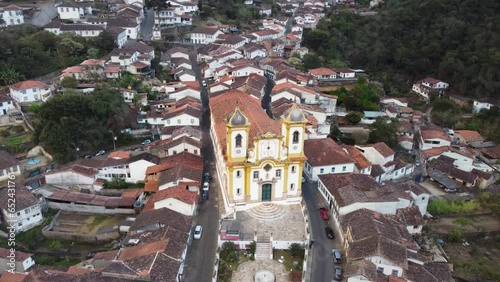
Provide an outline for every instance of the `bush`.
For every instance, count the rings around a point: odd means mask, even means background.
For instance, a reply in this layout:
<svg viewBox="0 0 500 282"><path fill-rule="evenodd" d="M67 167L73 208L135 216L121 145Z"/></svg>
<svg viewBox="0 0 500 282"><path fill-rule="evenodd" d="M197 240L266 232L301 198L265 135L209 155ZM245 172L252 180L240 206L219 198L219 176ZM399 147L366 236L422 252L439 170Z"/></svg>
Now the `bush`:
<svg viewBox="0 0 500 282"><path fill-rule="evenodd" d="M304 247L300 244L296 243L292 243L289 247L289 249L288 249L292 257L296 257L303 256L304 254Z"/></svg>
<svg viewBox="0 0 500 282"><path fill-rule="evenodd" d="M468 214L476 212L481 206L479 202L473 201L449 201L441 199L434 199L429 202L428 211L433 215L439 215L462 214Z"/></svg>
<svg viewBox="0 0 500 282"><path fill-rule="evenodd" d="M11 135L9 130L3 130L1 131L0 132L0 136L5 137L9 137Z"/></svg>
<svg viewBox="0 0 500 282"><path fill-rule="evenodd" d="M62 245L62 243L60 241L56 240L51 240L49 244L49 248L56 250L57 250L61 249Z"/></svg>
<svg viewBox="0 0 500 282"><path fill-rule="evenodd" d="M464 234L463 230L458 228L455 228L447 234L447 238L449 242L459 242L464 238Z"/></svg>

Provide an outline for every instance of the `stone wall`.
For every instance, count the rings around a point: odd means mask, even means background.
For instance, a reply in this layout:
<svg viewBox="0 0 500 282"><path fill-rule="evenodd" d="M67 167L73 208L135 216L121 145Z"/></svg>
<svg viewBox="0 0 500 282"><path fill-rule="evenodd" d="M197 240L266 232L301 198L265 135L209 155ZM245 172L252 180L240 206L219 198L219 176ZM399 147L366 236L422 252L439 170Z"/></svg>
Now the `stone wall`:
<svg viewBox="0 0 500 282"><path fill-rule="evenodd" d="M71 204L62 203L58 203L47 200L47 203L50 208L67 211L78 212L98 214L135 214L134 208L106 208L102 206L97 206L83 205L71 203Z"/></svg>

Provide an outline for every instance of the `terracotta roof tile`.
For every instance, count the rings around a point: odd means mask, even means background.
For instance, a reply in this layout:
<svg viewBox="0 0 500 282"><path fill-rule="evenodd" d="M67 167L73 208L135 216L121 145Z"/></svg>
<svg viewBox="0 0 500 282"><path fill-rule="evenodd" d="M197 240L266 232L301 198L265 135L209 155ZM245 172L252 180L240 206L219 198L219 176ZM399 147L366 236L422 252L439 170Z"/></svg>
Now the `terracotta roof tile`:
<svg viewBox="0 0 500 282"><path fill-rule="evenodd" d="M15 254L15 259L17 262L21 262L27 259L28 258L33 256L33 254L23 252L19 251L16 251ZM5 258L10 254L10 250L9 249L0 247L0 256L1 258ZM3 206L2 204L2 207L6 207L8 205ZM18 210L20 209L15 209Z"/></svg>
<svg viewBox="0 0 500 282"><path fill-rule="evenodd" d="M15 208L16 211L20 211L38 204L40 200L24 186L18 185L14 188L16 189L15 198L16 203ZM8 203L10 198L7 187L2 187L0 190L0 207L7 207L7 203ZM21 257L23 253L22 252Z"/></svg>
<svg viewBox="0 0 500 282"><path fill-rule="evenodd" d="M312 166L322 166L343 164L354 163L354 160L334 141L330 138L326 138L322 139L311 139L305 140L304 147L304 152L308 159L307 162Z"/></svg>
<svg viewBox="0 0 500 282"><path fill-rule="evenodd" d="M460 135L465 141L466 142L484 141L484 138L478 133L480 132L469 130L455 130L455 133Z"/></svg>
<svg viewBox="0 0 500 282"><path fill-rule="evenodd" d="M429 139L440 139L448 141L452 142L451 141L451 139L443 128L433 125L429 125L431 126L421 126L420 129L420 134L424 140Z"/></svg>
<svg viewBox="0 0 500 282"><path fill-rule="evenodd" d="M363 145L365 146L363 147L371 147L373 148L381 154L382 156L387 157L395 155L395 152L383 142L377 142L379 143Z"/></svg>
<svg viewBox="0 0 500 282"><path fill-rule="evenodd" d="M11 88L18 91L23 90L34 88L44 89L48 89L51 87L50 86L40 81L30 80L26 80L28 81L23 81L9 86L9 88Z"/></svg>
<svg viewBox="0 0 500 282"><path fill-rule="evenodd" d="M356 168L360 171L367 168L372 166L372 164L355 146L343 145L342 148L346 150L351 157L352 158L353 158L356 163Z"/></svg>
<svg viewBox="0 0 500 282"><path fill-rule="evenodd" d="M111 152L108 156L108 158L112 159L115 158L122 159L126 159L130 157L130 152L126 151L113 151L115 152Z"/></svg>
<svg viewBox="0 0 500 282"><path fill-rule="evenodd" d="M184 185L179 185L177 186L168 188L168 189L161 190L155 193L149 198L147 203L144 209L144 211L154 210L154 204L159 201L166 199L173 198L190 205L192 205L196 203L198 199L198 193L187 190Z"/></svg>
<svg viewBox="0 0 500 282"><path fill-rule="evenodd" d="M311 69L310 68L309 73L315 76L324 75L331 76L329 75L334 75L338 74L333 70L328 68L323 68L323 67L321 68Z"/></svg>

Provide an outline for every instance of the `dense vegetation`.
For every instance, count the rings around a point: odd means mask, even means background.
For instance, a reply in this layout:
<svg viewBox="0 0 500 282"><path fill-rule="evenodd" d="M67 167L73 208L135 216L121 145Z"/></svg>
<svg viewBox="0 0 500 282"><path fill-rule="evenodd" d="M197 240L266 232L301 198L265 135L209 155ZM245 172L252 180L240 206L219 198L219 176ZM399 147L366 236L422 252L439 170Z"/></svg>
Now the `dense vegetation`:
<svg viewBox="0 0 500 282"><path fill-rule="evenodd" d="M107 54L113 49L115 45L113 36L105 31L98 36L88 39L68 33L57 35L46 31L42 31L37 27L29 25L22 25L7 28L0 31L0 83L7 84L11 84L23 79L29 79L39 77L68 66L76 65L89 58L99 58Z"/></svg>
<svg viewBox="0 0 500 282"><path fill-rule="evenodd" d="M338 97L337 102L338 106L345 107L349 111L356 111L360 112L365 111L375 111L379 110L380 99L384 94L384 90L381 84L376 82L372 82L366 83L366 78L360 77L357 82L351 90L347 90L342 87L337 90L331 91L327 93L334 95Z"/></svg>
<svg viewBox="0 0 500 282"><path fill-rule="evenodd" d="M376 16L362 17L352 13L342 12L335 13L320 22L315 30L305 31L304 44L321 57L324 65L333 67L345 65L355 68L363 68L375 79L383 82L387 93L394 95L399 95L408 91L413 81L430 76L449 82L458 93L471 96L494 96L500 89L500 34L499 30L500 18L500 0L386 0Z"/></svg>
<svg viewBox="0 0 500 282"><path fill-rule="evenodd" d="M34 134L34 142L42 145L52 153L56 160L64 163L75 159L84 152L90 152L105 148L110 148L113 136L119 135L122 129L129 127L129 123L134 123L129 107L125 104L119 91L107 89L97 89L89 96L74 94L68 94L54 97L43 104L33 118Z"/></svg>

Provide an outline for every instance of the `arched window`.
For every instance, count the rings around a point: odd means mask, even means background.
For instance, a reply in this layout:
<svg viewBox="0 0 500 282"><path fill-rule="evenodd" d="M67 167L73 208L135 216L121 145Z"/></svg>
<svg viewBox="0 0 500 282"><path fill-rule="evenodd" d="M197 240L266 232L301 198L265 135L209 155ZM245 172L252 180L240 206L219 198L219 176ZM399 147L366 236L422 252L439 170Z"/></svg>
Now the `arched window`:
<svg viewBox="0 0 500 282"><path fill-rule="evenodd" d="M298 144L299 142L299 132L297 131L296 130L293 134L293 138L292 143L294 144Z"/></svg>
<svg viewBox="0 0 500 282"><path fill-rule="evenodd" d="M237 148L241 148L242 146L242 137L239 133L235 138L235 147Z"/></svg>

